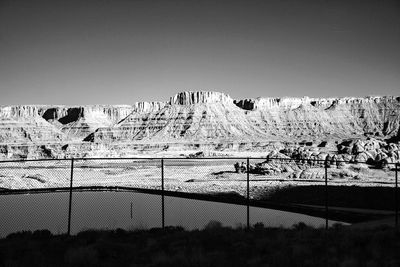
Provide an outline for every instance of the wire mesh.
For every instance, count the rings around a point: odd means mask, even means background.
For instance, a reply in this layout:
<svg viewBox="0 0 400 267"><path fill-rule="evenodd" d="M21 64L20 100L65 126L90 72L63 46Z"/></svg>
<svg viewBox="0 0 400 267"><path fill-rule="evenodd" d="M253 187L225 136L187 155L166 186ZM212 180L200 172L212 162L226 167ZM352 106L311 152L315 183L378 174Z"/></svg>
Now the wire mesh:
<svg viewBox="0 0 400 267"><path fill-rule="evenodd" d="M266 227L281 227L288 228L292 227L297 224L302 223L312 227L319 228L325 227L326 222L325 218L315 216L307 215L300 213L283 211L274 209L251 207L250 212L250 222L252 226L261 223ZM336 223L341 223L334 220L328 220L328 226L331 226Z"/></svg>
<svg viewBox="0 0 400 267"><path fill-rule="evenodd" d="M50 230L54 234L63 234L67 232L68 210L68 204L69 194L66 192L59 192L55 193L16 194L0 195L0 237L4 237L9 234L15 232L29 230L34 231L44 229Z"/></svg>
<svg viewBox="0 0 400 267"><path fill-rule="evenodd" d="M295 213L292 213L298 211L304 206L316 203L324 207L325 195L314 194L324 188L325 181L324 168L323 162L319 162L311 160L299 160L287 158L268 158L264 159L250 159L250 198L256 200L265 202L265 208L253 207L250 208L250 224L262 223L267 226L276 227L282 226L289 227L295 224L302 222L315 227L320 227L326 223L324 218ZM279 204L283 210L288 209L290 212L271 209L267 207ZM320 217L325 214L321 211Z"/></svg>
<svg viewBox="0 0 400 267"><path fill-rule="evenodd" d="M246 196L246 171L235 171L235 165L238 159L164 159L164 180L165 190L176 194L165 198L165 221L166 225L179 225L189 229L198 228L202 228L210 221L215 220L219 221L224 225L234 226L246 223L246 207L242 205L225 204L196 199L200 195L211 195L212 197L223 198L228 202L237 200L243 202ZM185 199L176 197L182 192L186 194ZM240 161L246 161L246 158Z"/></svg>
<svg viewBox="0 0 400 267"><path fill-rule="evenodd" d="M193 199L188 199L176 197L165 197L165 222L166 226L181 226L188 230L205 228L209 223L214 221L219 222L224 226L237 227L241 227L246 225L246 206L242 205L222 203Z"/></svg>
<svg viewBox="0 0 400 267"><path fill-rule="evenodd" d="M156 227L161 227L161 197L157 195L144 194L130 191L104 191L80 192L74 191L72 201L71 234L75 234L83 230L92 229L114 229L121 228L126 230L145 229Z"/></svg>
<svg viewBox="0 0 400 267"><path fill-rule="evenodd" d="M121 228L128 229L154 227L161 227L161 197L157 195L145 194L127 190L140 190L142 189L161 190L161 161L158 159L80 159L75 161L73 179L73 187L76 189L82 188L94 190L125 190L125 192L80 192L74 191L72 205L72 233L88 228Z"/></svg>
<svg viewBox="0 0 400 267"><path fill-rule="evenodd" d="M42 160L40 161L24 161L4 162L0 162L0 188L5 189L29 189L52 188L56 188L69 187L70 171L70 160Z"/></svg>
<svg viewBox="0 0 400 267"><path fill-rule="evenodd" d="M239 160L235 159L225 159L164 159L164 182L166 191L197 193L219 193L223 194L230 193L238 194L242 196L246 196L246 171L240 172L235 172L235 163ZM244 158L242 162L247 161Z"/></svg>
<svg viewBox="0 0 400 267"><path fill-rule="evenodd" d="M10 232L22 230L49 229L55 233L67 232L70 178L73 177L72 211L71 215L72 233L89 228L122 228L129 229L159 227L171 225L180 225L189 229L202 228L210 221L219 221L224 225L232 226L253 224L260 222L267 226L289 226L301 222L315 226L323 226L327 215L329 226L338 221L336 214L351 211L352 215L361 213L351 220L370 220L376 217L389 216L391 224L395 222L395 210L400 206L398 193L395 189L395 164L389 163L384 166L368 165L364 163L342 162L332 159L325 161L309 159L269 158L250 159L230 158L206 158L122 159L75 159L71 174L72 160L51 160L0 162L0 235L5 235ZM304 212L304 208L314 209L312 213ZM43 192L61 192L48 194ZM299 210L304 214L295 213Z"/></svg>
<svg viewBox="0 0 400 267"><path fill-rule="evenodd" d="M360 210L360 212L365 212L391 215L394 209L394 193L395 177L394 164L385 168L376 168L376 166L363 163L342 163L340 164L330 164L327 170L329 182L329 188L328 205L333 208L338 209L349 209Z"/></svg>
<svg viewBox="0 0 400 267"><path fill-rule="evenodd" d="M144 189L161 189L161 163L160 159L79 159L75 161L73 187L124 187Z"/></svg>

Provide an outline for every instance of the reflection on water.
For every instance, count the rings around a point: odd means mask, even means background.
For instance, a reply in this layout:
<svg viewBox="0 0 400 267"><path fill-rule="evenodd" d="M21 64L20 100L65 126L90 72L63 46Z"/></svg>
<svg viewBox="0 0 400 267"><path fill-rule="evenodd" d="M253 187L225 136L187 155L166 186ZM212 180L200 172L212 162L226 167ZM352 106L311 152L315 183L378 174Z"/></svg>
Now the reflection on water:
<svg viewBox="0 0 400 267"><path fill-rule="evenodd" d="M108 192L74 192L72 204L71 233L75 234L81 230L95 228L106 228L110 229L121 228L129 230L143 228L162 227L162 217L161 196L130 192ZM0 236L3 237L12 232L27 230L47 229L56 234L67 233L68 217L69 193L50 193L15 195L0 195ZM182 226L187 229L203 228L211 220L221 221L225 226L232 226L245 225L247 216L245 206L171 197L165 197L165 225ZM291 227L294 223L302 222L317 227L325 225L325 219L300 214L260 208L250 207L250 223L262 222L267 226L276 226ZM330 224L335 223L330 220Z"/></svg>

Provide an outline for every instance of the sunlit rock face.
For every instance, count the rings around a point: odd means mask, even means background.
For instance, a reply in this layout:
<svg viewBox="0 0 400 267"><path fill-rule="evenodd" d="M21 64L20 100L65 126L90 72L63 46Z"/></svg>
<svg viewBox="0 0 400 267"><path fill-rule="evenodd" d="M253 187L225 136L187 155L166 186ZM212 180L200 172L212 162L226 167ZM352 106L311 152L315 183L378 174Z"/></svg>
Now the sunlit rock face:
<svg viewBox="0 0 400 267"><path fill-rule="evenodd" d="M139 102L129 105L109 106L105 105L71 106L12 106L0 107L0 154L2 158L27 157L31 158L48 157L94 156L114 156L133 155L137 152L152 154L159 151L172 150L198 149L235 151L242 150L250 151L272 146L273 142L288 143L300 143L309 142L316 145L323 141L331 143L343 139L363 139L370 137L397 142L399 138L400 108L400 97L385 96L381 97L347 98L263 98L235 100L225 93L202 91L178 93L165 102Z"/></svg>
<svg viewBox="0 0 400 267"><path fill-rule="evenodd" d="M236 101L236 105L248 111L248 115L255 123L259 123L260 128L266 133L275 136L283 136L309 139L326 137L327 139L336 138L345 138L358 137L368 135L385 138L396 137L399 135L399 117L400 97L376 97L354 98L325 98L321 99L304 97L305 98L261 98Z"/></svg>
<svg viewBox="0 0 400 267"><path fill-rule="evenodd" d="M133 112L119 123L113 127L100 128L85 140L96 142L128 142L134 140L145 140L151 142L184 142L193 141L202 142L213 141L244 140L248 141L263 138L264 133L259 130L257 126L253 125L247 116L245 111L235 105L233 100L227 95L215 92L184 92L176 95L160 109L156 108L152 110L141 110Z"/></svg>
<svg viewBox="0 0 400 267"><path fill-rule="evenodd" d="M132 112L133 107L129 106L105 106L93 105L95 106L71 107L55 107L47 109L44 113L40 114L47 121L58 128L70 138L77 141L80 141L95 130L101 127L108 127L112 126Z"/></svg>
<svg viewBox="0 0 400 267"><path fill-rule="evenodd" d="M57 142L66 138L57 128L50 124L39 115L47 108L42 106L15 106L11 107L0 107L0 144L5 144L10 143L19 144L40 142L44 140L51 142Z"/></svg>
<svg viewBox="0 0 400 267"><path fill-rule="evenodd" d="M169 104L172 105L192 105L196 104L215 103L234 103L233 99L229 96L225 94L217 92L201 91L194 92L190 91L186 91L188 92L181 92L170 98Z"/></svg>

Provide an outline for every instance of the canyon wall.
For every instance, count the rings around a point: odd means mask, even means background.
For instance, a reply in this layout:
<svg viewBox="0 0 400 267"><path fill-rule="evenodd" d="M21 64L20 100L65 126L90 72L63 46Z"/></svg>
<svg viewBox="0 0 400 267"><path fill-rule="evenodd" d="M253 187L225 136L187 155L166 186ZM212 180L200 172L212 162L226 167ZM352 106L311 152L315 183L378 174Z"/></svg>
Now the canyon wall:
<svg viewBox="0 0 400 267"><path fill-rule="evenodd" d="M362 139L369 136L396 143L400 136L400 97L380 96L357 98L263 98L236 100L225 94L217 92L188 92L177 93L165 102L138 102L131 105L108 106L104 105L78 106L46 106L32 105L0 107L0 156L4 158L24 158L86 156L111 156L132 155L141 150L150 154L155 151L180 150L204 147L211 150L225 148L229 150L237 150L244 146L249 150L275 142L289 143L310 142L314 143L348 139Z"/></svg>

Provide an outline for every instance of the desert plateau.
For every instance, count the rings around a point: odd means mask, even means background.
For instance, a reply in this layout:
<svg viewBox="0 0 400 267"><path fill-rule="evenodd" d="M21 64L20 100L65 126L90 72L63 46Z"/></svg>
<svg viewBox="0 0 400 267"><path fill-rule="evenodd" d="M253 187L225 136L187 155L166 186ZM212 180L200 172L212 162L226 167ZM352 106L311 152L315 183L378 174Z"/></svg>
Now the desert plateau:
<svg viewBox="0 0 400 267"><path fill-rule="evenodd" d="M400 97L390 96L381 96L334 98L263 98L235 100L223 93L203 91L186 91L177 94L165 102L139 102L132 105L106 106L102 105L80 106L45 106L37 105L15 106L1 106L0 111L0 157L2 161L0 171L0 187L4 189L23 189L68 186L70 158L76 158L74 186L107 185L133 186L140 188L160 188L160 158L165 160L165 186L167 190L204 193L217 192L234 192L246 195L246 171L250 172L251 188L250 197L257 198L270 188L292 185L322 184L324 180L324 166L328 166L329 183L335 185L388 186L394 182L394 169L400 158ZM49 159L49 161L26 161L32 159Z"/></svg>

